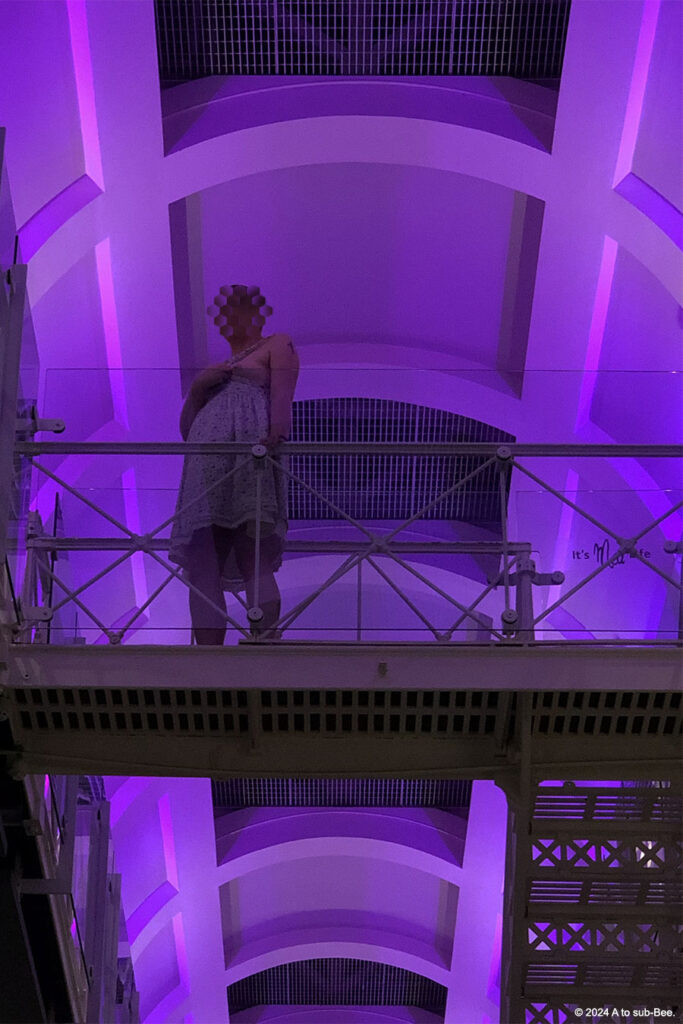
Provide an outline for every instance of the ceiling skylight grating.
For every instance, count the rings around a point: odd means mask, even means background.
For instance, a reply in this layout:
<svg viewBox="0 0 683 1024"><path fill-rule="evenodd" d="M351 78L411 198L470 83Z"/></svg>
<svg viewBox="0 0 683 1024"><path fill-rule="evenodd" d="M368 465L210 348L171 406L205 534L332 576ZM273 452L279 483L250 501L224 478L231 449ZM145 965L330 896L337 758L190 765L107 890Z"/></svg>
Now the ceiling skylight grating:
<svg viewBox="0 0 683 1024"><path fill-rule="evenodd" d="M228 987L228 1002L230 1015L255 1006L292 1005L343 1005L410 1006L429 1011L443 1018L445 1012L446 988L427 978L406 970L385 964L349 958L326 958L293 962L268 969L240 980Z"/></svg>
<svg viewBox="0 0 683 1024"><path fill-rule="evenodd" d="M238 4L229 0L155 0L156 30L161 82L167 84L212 75L339 75L354 76L503 75L534 79L560 78L571 0L390 0L241 0Z"/></svg>
<svg viewBox="0 0 683 1024"><path fill-rule="evenodd" d="M214 807L224 810L251 806L306 807L432 807L465 811L469 806L472 783L468 780L354 778L327 779L323 778L244 778L212 781L212 788Z"/></svg>
<svg viewBox="0 0 683 1024"><path fill-rule="evenodd" d="M354 518L372 520L407 519L486 461L483 457L430 455L410 456L370 456L349 454L343 456L303 455L290 458L291 472ZM439 409L384 399L350 397L297 401L293 408L292 440L314 442L422 442L427 443L460 442L514 443L515 436L478 421ZM475 523L498 524L500 520L500 500L496 465L491 465L428 511L423 518L437 520L459 520ZM339 519L338 514L323 500L296 483L291 483L289 497L290 518L298 520Z"/></svg>

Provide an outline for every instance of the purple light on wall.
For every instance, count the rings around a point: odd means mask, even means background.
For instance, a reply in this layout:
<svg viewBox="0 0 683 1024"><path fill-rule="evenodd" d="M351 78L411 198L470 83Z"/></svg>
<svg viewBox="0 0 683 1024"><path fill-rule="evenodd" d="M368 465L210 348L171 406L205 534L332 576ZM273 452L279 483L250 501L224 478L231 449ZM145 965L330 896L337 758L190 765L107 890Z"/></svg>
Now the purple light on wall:
<svg viewBox="0 0 683 1024"><path fill-rule="evenodd" d="M661 0L644 0L642 17L622 132L613 181L613 187L617 186L631 171L645 95Z"/></svg>
<svg viewBox="0 0 683 1024"><path fill-rule="evenodd" d="M129 429L128 413L118 321L114 289L110 242L108 238L95 245L95 252L102 320L111 393L115 419L125 430ZM141 533L136 481L134 469L130 468L122 474L123 499L128 527L136 533ZM139 552L131 556L131 563L136 605L141 608L147 599L147 586L143 555Z"/></svg>
<svg viewBox="0 0 683 1024"><path fill-rule="evenodd" d="M126 923L129 942L134 943L142 932L159 912L177 895L177 889L167 879L153 890L128 917Z"/></svg>
<svg viewBox="0 0 683 1024"><path fill-rule="evenodd" d="M636 459L613 459L608 461L621 475L633 492L637 492L642 503L655 519L665 517L658 526L666 540L679 540L683 526L683 518L679 512L671 513L672 501L651 476Z"/></svg>
<svg viewBox="0 0 683 1024"><path fill-rule="evenodd" d="M86 5L85 0L67 0L67 7L73 60L86 174L101 192L104 188L103 176L94 89L92 64L88 31Z"/></svg>
<svg viewBox="0 0 683 1024"><path fill-rule="evenodd" d="M578 434L590 424L590 415L596 384L596 375L598 371L613 280L618 245L616 241L609 236L605 236L590 327L579 397L575 429Z"/></svg>
<svg viewBox="0 0 683 1024"><path fill-rule="evenodd" d="M28 262L54 233L101 193L101 188L85 173L61 191L35 213L18 231L22 259Z"/></svg>
<svg viewBox="0 0 683 1024"><path fill-rule="evenodd" d="M574 510L568 505L563 502L553 557L553 570L562 570L567 563L571 534L574 518ZM576 502L578 486L578 475L575 470L569 469L566 475L564 493L569 500ZM550 602L550 592L546 589L539 603L539 610L544 610Z"/></svg>
<svg viewBox="0 0 683 1024"><path fill-rule="evenodd" d="M110 825L113 829L125 813L150 785L150 779L146 777L132 776L121 783L116 790L108 789L108 797L111 803L110 820Z"/></svg>
<svg viewBox="0 0 683 1024"><path fill-rule="evenodd" d="M655 189L633 173L628 173L615 187L615 191L633 205L671 239L679 249L683 249L683 214L670 202Z"/></svg>
<svg viewBox="0 0 683 1024"><path fill-rule="evenodd" d="M115 301L110 242L108 238L95 245L95 253L107 363L115 418L124 429L129 430L128 415L123 375L122 371L123 367L117 314Z"/></svg>
<svg viewBox="0 0 683 1024"><path fill-rule="evenodd" d="M173 916L172 923L177 956L178 970L182 987L187 994L190 990L187 951L182 919L182 914L179 913Z"/></svg>
<svg viewBox="0 0 683 1024"><path fill-rule="evenodd" d="M139 536L142 532L140 521L136 477L134 468L130 467L122 473L122 482L124 506L126 515L126 525ZM142 552L137 552L130 556L136 605L140 609L148 599L148 592L144 561L144 556Z"/></svg>
<svg viewBox="0 0 683 1024"><path fill-rule="evenodd" d="M634 173L632 169L641 120L656 33L661 0L644 0L643 12L623 126L613 181L613 189L662 230L679 248L683 248L683 214L653 187Z"/></svg>
<svg viewBox="0 0 683 1024"><path fill-rule="evenodd" d="M500 999L500 983L502 948L503 922L502 914L499 913L496 918L496 927L492 952L491 963L487 991L487 996L493 1003L498 1003Z"/></svg>
<svg viewBox="0 0 683 1024"><path fill-rule="evenodd" d="M168 792L158 800L158 810L161 829L162 843L167 880L178 890L178 876L172 820L170 806L170 798Z"/></svg>

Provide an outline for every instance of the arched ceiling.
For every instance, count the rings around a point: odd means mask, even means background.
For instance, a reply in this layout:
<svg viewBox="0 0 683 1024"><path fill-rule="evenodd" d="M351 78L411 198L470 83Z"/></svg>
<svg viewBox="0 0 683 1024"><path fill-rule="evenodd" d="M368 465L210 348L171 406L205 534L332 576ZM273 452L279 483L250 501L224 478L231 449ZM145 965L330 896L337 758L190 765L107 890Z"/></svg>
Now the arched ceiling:
<svg viewBox="0 0 683 1024"><path fill-rule="evenodd" d="M493 424L525 441L681 440L681 351L680 139L667 130L681 68L670 52L672 4L635 0L622 3L617 23L611 0L574 3L556 112L541 87L471 83L453 98L385 83L381 98L370 82L341 97L331 82L294 101L291 83L263 86L271 113L259 119L258 82L238 95L204 91L161 107L152 3L120 4L23 1L3 5L14 36L0 45L3 66L14 87L12 105L4 109L7 163L23 259L29 262L29 293L41 374L40 397L46 415L66 415L70 435L104 440L175 438L181 370L216 353L201 311L207 297L233 274L260 281L276 309L277 327L293 334L302 351L302 398L367 394L436 406ZM417 867L407 828L394 844L413 865L361 871L362 836L282 866L277 908L238 922L239 900L252 905L265 877L258 867L228 879L229 850L218 867L214 810L207 780L132 780L108 787L127 912L147 1019L189 1022L226 1019L226 938L250 929L252 953L264 941L259 970L287 957L281 926L289 913L319 915L338 909L320 879L337 875L349 915L364 912L351 898L354 880L376 879L372 905L379 934L362 937L363 921L349 916L350 949L386 963L418 921L435 953L449 921L454 954L439 969L449 992L446 1019L455 1024L495 1011L505 813L502 796L480 782L470 812L461 871L455 860L439 878ZM666 508L681 485L669 468L632 463L622 469L573 465L552 478L570 495L590 502L592 513L621 515L625 533ZM592 526L521 484L512 489L516 521L544 569L574 572L574 550L594 551ZM69 480L114 493L118 513L146 523L176 484L176 467L117 466L72 459L60 467ZM596 620L602 629L621 633L636 605L654 630L663 623L663 590L643 584L636 565L617 569L588 603L570 606L556 628L570 634ZM318 917L302 920L296 956L340 955L340 945L325 947ZM305 883L311 859L316 867L306 909L286 906L288 893ZM412 871L421 905L389 910ZM125 594L132 605L153 581L129 575ZM293 592L306 574L301 560L292 571ZM220 885L237 888L221 910ZM338 861L354 861L343 887ZM651 547L659 559L665 532L658 532ZM276 860L277 842L271 840L264 855ZM43 96L55 97L46 120Z"/></svg>

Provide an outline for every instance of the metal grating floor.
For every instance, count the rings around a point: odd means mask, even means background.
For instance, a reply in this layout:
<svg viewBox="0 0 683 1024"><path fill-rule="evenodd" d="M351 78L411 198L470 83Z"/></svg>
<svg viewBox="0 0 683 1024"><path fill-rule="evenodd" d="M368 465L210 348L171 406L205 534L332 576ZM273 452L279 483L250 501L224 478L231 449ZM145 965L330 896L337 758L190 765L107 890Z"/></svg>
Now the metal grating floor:
<svg viewBox="0 0 683 1024"><path fill-rule="evenodd" d="M382 1006L395 1005L415 1007L432 1012L444 1019L447 989L434 981L404 969L376 962L348 958L325 958L293 962L269 969L242 979L227 988L230 1015L254 1006L293 1005L319 1006L370 1005Z"/></svg>
<svg viewBox="0 0 683 1024"><path fill-rule="evenodd" d="M176 733L180 735L239 735L249 732L318 734L341 736L355 732L389 737L396 734L489 735L495 732L499 692L438 691L296 690L269 691L177 689L51 689L14 690L21 727L26 730L58 732L74 731Z"/></svg>
<svg viewBox="0 0 683 1024"><path fill-rule="evenodd" d="M412 0L245 0L235 4L229 0L154 0L160 81L167 85L209 75L504 75L535 79L560 78L571 0L506 0L505 4L482 0Z"/></svg>
<svg viewBox="0 0 683 1024"><path fill-rule="evenodd" d="M532 727L535 732L549 736L554 734L599 735L638 735L642 734L679 735L681 727L680 713L683 702L683 695L679 692L580 692L572 693L558 691L554 692L534 693Z"/></svg>
<svg viewBox="0 0 683 1024"><path fill-rule="evenodd" d="M483 457L423 456L299 455L290 458L289 467L292 472L354 518L377 520L406 519L428 504L460 478L472 472L486 461ZM514 436L485 423L439 409L378 398L343 397L297 401L293 407L292 440L314 442L425 442L514 443ZM431 509L423 518L499 524L500 520L500 496L496 467L492 465ZM296 520L317 520L336 519L340 516L322 500L292 481L289 488L289 518Z"/></svg>
<svg viewBox="0 0 683 1024"><path fill-rule="evenodd" d="M287 733L314 736L370 735L388 740L393 736L486 737L497 734L503 717L510 715L506 729L514 726L515 695L509 708L504 702L507 695L495 690L356 690L326 689L276 690L68 688L33 687L10 689L19 728L31 732L112 734L116 733L238 736L253 732L262 735ZM561 737L679 737L683 731L682 693L649 691L620 693L609 691L544 691L533 693L532 735L552 742Z"/></svg>

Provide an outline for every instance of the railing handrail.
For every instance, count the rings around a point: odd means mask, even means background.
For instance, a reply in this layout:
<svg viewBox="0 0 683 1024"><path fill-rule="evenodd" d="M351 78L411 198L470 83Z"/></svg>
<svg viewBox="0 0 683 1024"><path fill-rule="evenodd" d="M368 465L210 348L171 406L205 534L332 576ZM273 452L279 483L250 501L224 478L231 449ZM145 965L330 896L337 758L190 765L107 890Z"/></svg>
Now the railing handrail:
<svg viewBox="0 0 683 1024"><path fill-rule="evenodd" d="M512 456L540 457L633 458L683 458L683 444L614 444L548 443L515 443L505 444L486 442L323 442L291 441L278 445L278 452L293 455L305 454L372 455L443 455L496 456L503 449ZM197 454L250 454L254 446L252 442L179 442L171 441L119 442L19 441L14 448L19 455L33 456L43 454L68 455L93 454L130 455Z"/></svg>
<svg viewBox="0 0 683 1024"><path fill-rule="evenodd" d="M531 544L527 542L508 542L506 547L502 541L482 542L457 542L442 540L429 541L392 541L392 550L412 554L441 554L498 555L506 551L512 555L530 555L532 550ZM140 550L140 544L128 537L63 537L41 536L28 539L25 545L27 549L46 551L115 551ZM283 547L285 551L297 553L350 553L358 551L362 543L357 540L285 540ZM144 545L144 549L164 551L170 547L170 538L149 538Z"/></svg>

